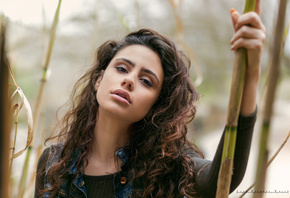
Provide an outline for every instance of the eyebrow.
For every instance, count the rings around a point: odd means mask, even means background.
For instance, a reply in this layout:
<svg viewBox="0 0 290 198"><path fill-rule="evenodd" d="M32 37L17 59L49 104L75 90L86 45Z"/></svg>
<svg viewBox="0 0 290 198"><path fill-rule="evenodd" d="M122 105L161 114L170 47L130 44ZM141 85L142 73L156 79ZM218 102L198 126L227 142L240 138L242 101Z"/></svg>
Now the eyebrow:
<svg viewBox="0 0 290 198"><path fill-rule="evenodd" d="M117 58L116 61L120 61L120 60L125 62L132 66L133 67L135 67L136 64L130 60L125 58ZM153 75L151 76L155 77L159 84L159 82L160 82L156 74L152 71L148 69L144 68L141 69L141 70L147 73Z"/></svg>

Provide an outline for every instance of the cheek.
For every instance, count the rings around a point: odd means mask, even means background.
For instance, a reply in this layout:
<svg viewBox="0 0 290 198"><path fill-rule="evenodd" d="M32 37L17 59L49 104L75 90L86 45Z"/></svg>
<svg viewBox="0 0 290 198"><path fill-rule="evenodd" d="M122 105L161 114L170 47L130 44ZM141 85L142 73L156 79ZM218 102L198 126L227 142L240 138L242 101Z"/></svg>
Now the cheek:
<svg viewBox="0 0 290 198"><path fill-rule="evenodd" d="M100 104L102 104L102 102L107 100L109 98L106 98L108 94L109 93L105 93L108 92L108 89L105 83L106 82L101 82L95 94L96 96L97 102Z"/></svg>
<svg viewBox="0 0 290 198"><path fill-rule="evenodd" d="M149 96L144 95L143 97L140 97L136 105L137 106L135 116L137 116L141 119L143 119L148 113L151 109L155 103L158 97L158 95L156 94Z"/></svg>

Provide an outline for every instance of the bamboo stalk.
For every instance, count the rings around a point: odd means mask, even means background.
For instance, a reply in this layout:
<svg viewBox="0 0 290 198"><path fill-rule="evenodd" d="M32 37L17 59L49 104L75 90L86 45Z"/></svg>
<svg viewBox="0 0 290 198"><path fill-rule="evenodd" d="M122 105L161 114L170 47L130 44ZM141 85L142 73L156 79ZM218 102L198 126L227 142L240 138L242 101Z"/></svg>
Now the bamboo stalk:
<svg viewBox="0 0 290 198"><path fill-rule="evenodd" d="M263 124L261 131L259 149L259 155L257 165L256 174L256 178L255 180L257 184L255 188L256 191L265 190L266 170L264 167L266 167L265 163L267 162L268 144L269 135L270 131L270 127L273 109L273 105L280 71L279 72L280 66L280 59L281 49L283 42L283 36L285 21L286 8L287 0L280 0L277 21L276 26L273 43L272 61L269 70L269 81L267 89L264 107L264 111L262 124ZM264 194L262 193L258 193L253 196L254 197L262 198Z"/></svg>
<svg viewBox="0 0 290 198"><path fill-rule="evenodd" d="M11 150L11 156L14 156L15 152L16 140L17 136L18 120L18 114L20 110L19 103L19 95L20 94L16 93L17 94L16 99L16 104L13 106L11 115L14 115L15 110L16 112L14 135L13 144ZM15 78L12 70L8 62L7 66L9 70L10 75L13 81L15 87L18 88L18 85ZM13 162L13 157L10 162L9 171L9 175L11 175Z"/></svg>
<svg viewBox="0 0 290 198"><path fill-rule="evenodd" d="M7 63L8 65L8 60L5 53L6 28L7 26L5 22L6 18L2 15L0 15L0 94L1 92L0 101L0 197L8 197L9 183L9 169L9 150L10 144L9 146L10 138L10 113L9 109L10 105L10 102L8 98L8 70Z"/></svg>
<svg viewBox="0 0 290 198"><path fill-rule="evenodd" d="M30 179L26 187L25 193L24 193L23 197L26 198L31 197L31 195L33 192L35 186L34 182L35 182L36 175L36 171L34 171L31 175ZM38 145L33 148L36 150L36 159L40 159L39 158L41 155L43 150L43 146L42 145ZM35 161L33 168L33 170L36 170L37 168L37 161Z"/></svg>
<svg viewBox="0 0 290 198"><path fill-rule="evenodd" d="M35 107L35 111L33 117L34 123L33 130L33 134L35 134L36 128L37 122L38 124L38 119L41 107L42 98L45 87L47 80L47 75L53 47L55 39L55 35L59 17L61 2L63 0L59 0L58 4L54 17L52 28L50 34L50 38L48 48L43 65L43 72L41 80L41 84L38 93Z"/></svg>
<svg viewBox="0 0 290 198"><path fill-rule="evenodd" d="M196 57L193 51L184 41L184 28L182 20L179 13L178 12L178 8L181 3L181 0L177 2L176 2L172 0L168 0L173 10L176 23L177 36L177 40L178 42L184 49L190 58L190 59L192 62L195 69L196 79L194 82L194 84L196 87L200 85L202 83L203 79L202 71L201 70Z"/></svg>
<svg viewBox="0 0 290 198"><path fill-rule="evenodd" d="M287 142L290 136L290 131L289 131L287 136L283 143L281 145L277 150L275 153L267 163L267 167L266 167L267 169L274 160L280 152L284 146ZM249 187L248 188L248 189L243 192L243 193L239 198L245 197L243 196L246 195L249 190L253 188L256 184L256 182L255 182Z"/></svg>
<svg viewBox="0 0 290 198"><path fill-rule="evenodd" d="M235 150L236 137L237 133L237 126L241 103L245 78L245 74L247 63L247 51L243 48L239 48L236 53L232 77L231 91L228 108L227 119L227 124L225 130L225 135L223 148L222 159L221 165L219 173L217 190L216 197L219 198L224 198L229 196L230 187L232 175L234 154ZM244 9L244 13L255 10L256 4L259 4L259 1L251 0L246 0Z"/></svg>
<svg viewBox="0 0 290 198"><path fill-rule="evenodd" d="M24 189L25 189L26 182L24 182L27 177L28 169L29 168L24 168L22 173L20 181L23 181L19 183L19 189L20 189L18 197L23 197L24 193ZM31 146L29 146L27 150L27 153L26 158L24 163L24 167L28 167L29 163L29 159L31 155Z"/></svg>
<svg viewBox="0 0 290 198"><path fill-rule="evenodd" d="M265 91L268 84L269 76L270 69L269 71L269 69L272 61L270 59L267 71L266 78L264 82L260 96L259 104L261 104L264 97ZM280 56L283 57L284 48L285 46L286 40L288 36L289 30L290 22L289 22L285 29L285 31L282 45L281 50ZM289 63L288 65L290 65Z"/></svg>
<svg viewBox="0 0 290 198"><path fill-rule="evenodd" d="M19 105L19 94L17 94L16 99L16 106L15 104L16 109L15 122L14 121L15 126L14 131L14 137L12 149L11 153L12 152L11 156L14 156L15 152L16 142L17 137L18 121L18 114L20 110ZM13 161L13 157L10 162L9 173L11 176Z"/></svg>
<svg viewBox="0 0 290 198"><path fill-rule="evenodd" d="M59 18L60 8L62 0L59 0L56 11L54 17L53 23L50 34L50 38L48 48L45 59L43 65L43 72L41 80L41 84L39 89L38 94L36 101L35 110L33 116L34 123L33 124L33 130L32 128L33 133L33 137L35 137L35 134L37 126L39 115L41 109L41 105L42 99L43 94L47 80L47 72L49 68L49 65L53 47L54 43L56 30ZM19 187L18 198L22 198L24 193L24 191L26 184L27 173L31 151L33 147L34 142L32 142L26 154L25 163L23 167L22 175L20 180Z"/></svg>
<svg viewBox="0 0 290 198"><path fill-rule="evenodd" d="M44 125L45 123L44 112L42 112L41 115L40 127L41 135L40 139L34 145L34 147L33 147L36 152L36 159L38 159L39 159L42 153L43 149L43 142L42 142L44 135L44 130L45 132ZM28 182L26 186L26 189L24 194L23 197L26 198L30 197L32 194L35 186L34 182L35 182L36 175L36 171L35 171L30 175L30 179ZM31 169L35 170L37 169L38 161L36 160L32 166L30 167L34 167Z"/></svg>

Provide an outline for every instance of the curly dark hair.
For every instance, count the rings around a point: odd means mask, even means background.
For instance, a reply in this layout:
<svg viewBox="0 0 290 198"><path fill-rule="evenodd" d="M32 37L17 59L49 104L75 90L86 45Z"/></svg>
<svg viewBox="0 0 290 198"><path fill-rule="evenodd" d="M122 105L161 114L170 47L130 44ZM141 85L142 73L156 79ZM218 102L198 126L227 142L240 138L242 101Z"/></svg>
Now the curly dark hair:
<svg viewBox="0 0 290 198"><path fill-rule="evenodd" d="M189 74L190 61L181 50L178 50L174 42L154 31L149 29L142 29L138 31L130 33L122 40L118 42L110 40L101 45L97 51L96 60L95 65L88 70L75 85L70 100L71 104L71 108L60 122L62 126L59 134L49 139L58 137L59 141L65 143L58 161L50 168L47 179L53 187L50 190L52 195L56 195L60 187L61 179L66 178L68 174L67 171L63 171L65 165L70 163L71 159L71 155L76 147L81 153L78 163L80 173L88 162L88 157L90 156L94 137L94 129L99 105L96 99L96 92L94 88L98 78L107 67L117 52L130 45L142 45L147 47L157 53L161 60L164 73L164 80L159 97L148 115L143 119L133 124L130 136L130 142L129 147L131 155L128 161L127 165L133 180L134 193L136 197L152 197L156 198L171 197L180 197L184 195L188 197L194 197L196 193L194 189L194 163L188 154L187 151L192 149L203 157L202 154L192 142L188 141L186 136L188 131L187 124L194 119L196 111L195 103L198 99L198 94L191 82ZM141 180L142 186L135 185L137 180Z"/></svg>

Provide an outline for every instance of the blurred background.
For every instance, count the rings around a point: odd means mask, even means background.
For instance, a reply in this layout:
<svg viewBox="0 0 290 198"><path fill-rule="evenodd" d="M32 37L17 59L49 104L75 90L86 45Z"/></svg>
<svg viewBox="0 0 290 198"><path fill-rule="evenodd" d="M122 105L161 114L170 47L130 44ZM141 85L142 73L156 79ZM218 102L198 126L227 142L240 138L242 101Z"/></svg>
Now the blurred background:
<svg viewBox="0 0 290 198"><path fill-rule="evenodd" d="M207 159L212 159L226 122L227 107L229 96L234 53L230 49L230 40L233 34L233 30L230 15L231 7L242 13L244 1L232 0L184 0L180 1L152 0L74 0L72 1L62 1L59 21L56 33L55 41L49 66L49 77L45 88L41 112L41 118L36 133L45 132L43 137L36 137L36 144L43 145L43 138L48 137L56 124L56 111L68 100L74 84L93 63L96 49L104 42L109 39L121 40L128 32L142 28L151 28L165 35L176 42L190 57L192 62L191 73L192 79L200 95L196 118L190 125L191 130L189 135L202 151ZM9 24L7 32L7 51L11 66L18 84L28 99L33 112L42 74L42 67L48 44L51 25L58 2L57 0L0 0L0 12L4 13L9 19ZM259 88L258 119L255 130L247 172L242 183L229 197L239 197L243 191L253 183L255 174L260 130L260 121L263 110L263 101L262 92L269 63L269 55L272 43L278 8L278 1L270 0L263 0L261 4L261 18L267 30L267 38L263 52L262 75ZM290 129L290 38L289 33L281 57L281 70L274 108L274 115L271 130L269 146L271 156L284 141ZM290 145L289 141L268 169L266 188L269 191L287 191L283 193L266 193L264 197L290 197ZM16 145L16 151L25 147L27 132L27 119L26 114L22 112L19 116L18 135ZM11 189L16 189L21 176L25 153L14 160L11 179L13 185ZM36 153L32 151L32 158L29 163L30 165L29 176L33 177L37 160ZM285 26L290 23L290 5L288 0ZM25 193L25 197L32 197L34 188L30 186ZM65 112L66 107L59 110L59 118ZM250 193L244 197L251 197Z"/></svg>

